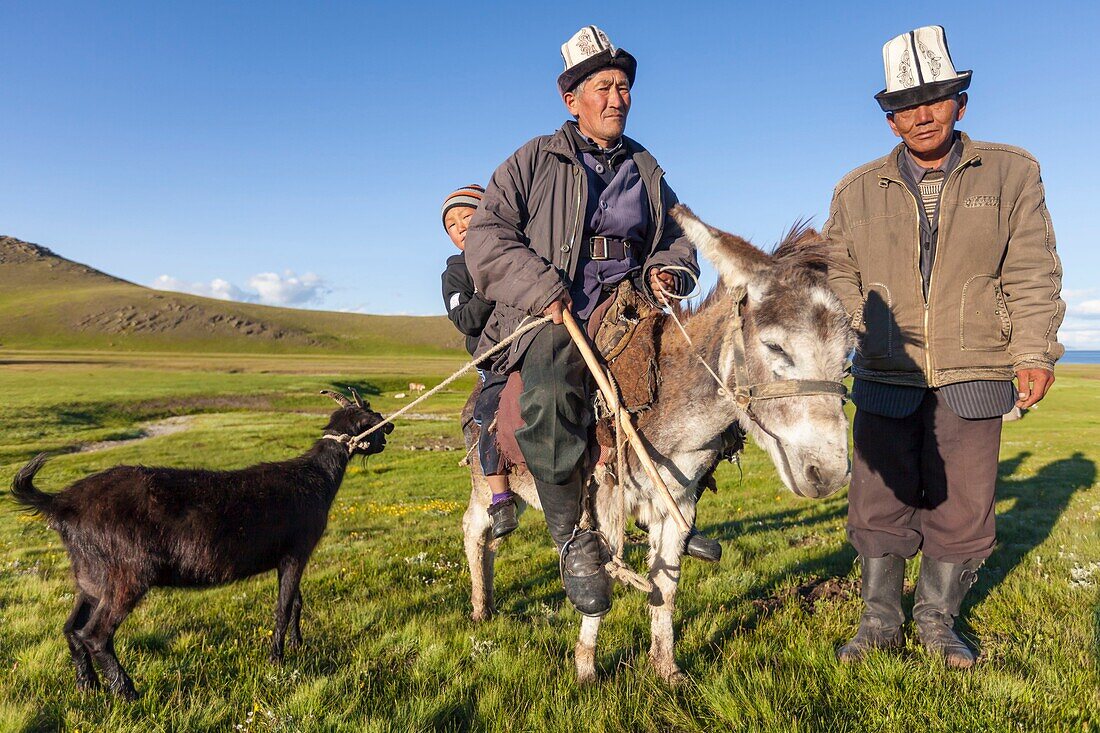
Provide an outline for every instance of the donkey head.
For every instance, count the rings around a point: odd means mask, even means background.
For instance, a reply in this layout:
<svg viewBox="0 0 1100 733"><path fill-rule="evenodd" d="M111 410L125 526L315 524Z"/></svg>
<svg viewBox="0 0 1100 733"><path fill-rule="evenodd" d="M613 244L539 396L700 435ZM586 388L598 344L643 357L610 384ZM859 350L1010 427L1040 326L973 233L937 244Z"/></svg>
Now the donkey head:
<svg viewBox="0 0 1100 733"><path fill-rule="evenodd" d="M827 252L815 231L797 226L771 255L744 240L706 225L682 204L670 212L698 250L715 265L722 283L694 317L710 312L714 329L723 331L710 357L728 390L735 383L740 339L744 344L743 373L751 385L764 385L791 380L841 381L853 342L848 316L826 282ZM771 456L783 483L796 494L814 499L830 495L848 483L850 464L848 458L848 425L839 394L797 394L787 397L757 400L734 407L737 420ZM743 324L738 328L736 313L740 312Z"/></svg>

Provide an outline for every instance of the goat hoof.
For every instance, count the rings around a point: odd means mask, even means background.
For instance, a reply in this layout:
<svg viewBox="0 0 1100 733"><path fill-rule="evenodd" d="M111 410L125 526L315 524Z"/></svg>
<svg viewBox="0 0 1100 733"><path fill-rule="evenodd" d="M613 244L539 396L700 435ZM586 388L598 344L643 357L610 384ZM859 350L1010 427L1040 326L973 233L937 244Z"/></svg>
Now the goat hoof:
<svg viewBox="0 0 1100 733"><path fill-rule="evenodd" d="M127 685L114 690L114 694L118 697L128 702L136 701L140 696L133 686Z"/></svg>
<svg viewBox="0 0 1100 733"><path fill-rule="evenodd" d="M85 677L77 678L77 690L81 692L92 692L100 689L100 683L98 678L92 677L91 678Z"/></svg>

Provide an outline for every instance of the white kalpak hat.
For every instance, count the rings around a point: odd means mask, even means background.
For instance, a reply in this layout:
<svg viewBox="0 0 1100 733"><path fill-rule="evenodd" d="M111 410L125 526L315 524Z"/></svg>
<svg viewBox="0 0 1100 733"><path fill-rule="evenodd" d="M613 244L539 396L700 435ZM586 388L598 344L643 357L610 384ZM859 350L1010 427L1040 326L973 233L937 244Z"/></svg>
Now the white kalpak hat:
<svg viewBox="0 0 1100 733"><path fill-rule="evenodd" d="M566 67L558 78L559 92L563 95L594 72L609 67L622 69L627 75L629 84L633 86L636 74L637 63L634 57L623 49L614 46L606 34L596 26L585 26L575 33L560 49Z"/></svg>
<svg viewBox="0 0 1100 733"><path fill-rule="evenodd" d="M956 72L951 58L943 26L922 27L895 37L882 46L886 80L886 88L874 96L884 111L889 112L929 102L960 93L969 87L973 71Z"/></svg>

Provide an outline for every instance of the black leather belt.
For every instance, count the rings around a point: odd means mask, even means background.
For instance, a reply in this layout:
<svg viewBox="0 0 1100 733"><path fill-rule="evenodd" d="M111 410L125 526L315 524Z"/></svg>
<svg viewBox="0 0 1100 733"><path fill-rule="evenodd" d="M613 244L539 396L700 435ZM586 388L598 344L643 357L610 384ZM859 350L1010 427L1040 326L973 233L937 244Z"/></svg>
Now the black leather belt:
<svg viewBox="0 0 1100 733"><path fill-rule="evenodd" d="M630 259L632 252L630 241L602 236L594 236L589 239L591 259L599 261L606 260L621 260Z"/></svg>

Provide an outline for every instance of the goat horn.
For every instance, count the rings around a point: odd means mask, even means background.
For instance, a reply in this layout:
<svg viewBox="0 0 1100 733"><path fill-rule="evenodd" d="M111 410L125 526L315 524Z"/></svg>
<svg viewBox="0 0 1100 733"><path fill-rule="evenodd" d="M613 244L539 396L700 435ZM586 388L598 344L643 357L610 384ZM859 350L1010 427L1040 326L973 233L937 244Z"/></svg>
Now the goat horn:
<svg viewBox="0 0 1100 733"><path fill-rule="evenodd" d="M369 409L369 405L364 402L359 392L354 386L349 387L352 396L357 406L363 409Z"/></svg>
<svg viewBox="0 0 1100 733"><path fill-rule="evenodd" d="M338 403L342 407L350 407L354 405L343 395L337 392L329 390L321 390L319 394L327 395Z"/></svg>

